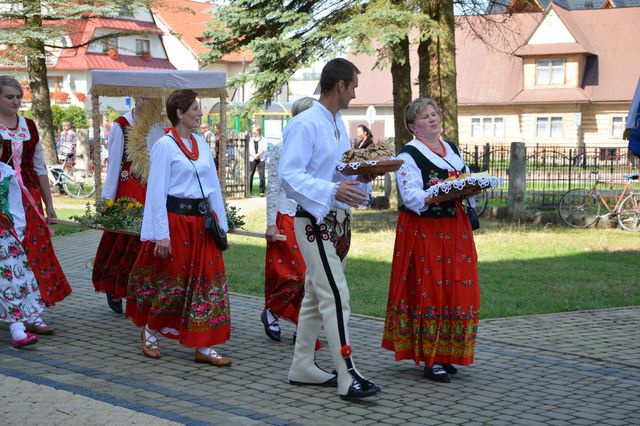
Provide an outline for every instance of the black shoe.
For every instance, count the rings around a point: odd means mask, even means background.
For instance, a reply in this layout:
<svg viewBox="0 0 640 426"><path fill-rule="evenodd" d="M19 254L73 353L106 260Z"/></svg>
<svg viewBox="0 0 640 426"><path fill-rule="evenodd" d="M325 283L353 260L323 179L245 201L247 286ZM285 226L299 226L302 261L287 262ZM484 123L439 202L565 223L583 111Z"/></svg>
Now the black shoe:
<svg viewBox="0 0 640 426"><path fill-rule="evenodd" d="M113 294L109 293L106 293L108 305L114 312L121 314L123 313L123 308L122 299L121 299L117 301L113 299Z"/></svg>
<svg viewBox="0 0 640 426"><path fill-rule="evenodd" d="M292 385L301 386L309 386L330 387L337 387L337 375L324 382L320 383L314 383L300 382L291 380L288 382Z"/></svg>
<svg viewBox="0 0 640 426"><path fill-rule="evenodd" d="M453 375L457 373L458 371L458 369L454 366L451 364L443 363L442 366L445 371L450 375Z"/></svg>
<svg viewBox="0 0 640 426"><path fill-rule="evenodd" d="M424 377L439 383L449 383L451 380L449 375L445 369L439 364L433 364L437 367L434 368L430 366L424 366Z"/></svg>
<svg viewBox="0 0 640 426"><path fill-rule="evenodd" d="M354 378L350 386L346 395L340 395L341 399L350 401L368 397L372 396L380 392L382 390L376 385L370 381L363 379L359 381Z"/></svg>
<svg viewBox="0 0 640 426"><path fill-rule="evenodd" d="M276 331L272 330L270 326L275 324L277 326L277 319L270 323L268 322L267 311L268 310L264 310L261 315L261 320L263 324L266 335L270 338L275 341L281 341L281 333L279 329Z"/></svg>

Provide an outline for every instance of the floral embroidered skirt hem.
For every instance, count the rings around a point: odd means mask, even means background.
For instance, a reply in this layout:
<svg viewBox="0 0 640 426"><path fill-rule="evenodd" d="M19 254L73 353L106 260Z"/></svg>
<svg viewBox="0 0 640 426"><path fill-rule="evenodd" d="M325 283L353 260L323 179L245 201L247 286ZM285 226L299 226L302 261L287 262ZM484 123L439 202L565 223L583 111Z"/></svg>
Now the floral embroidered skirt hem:
<svg viewBox="0 0 640 426"><path fill-rule="evenodd" d="M138 326L146 325L169 338L178 340L183 345L189 347L207 347L223 343L230 338L230 308L222 252L215 244L212 236L204 230L204 216L184 216L169 212L168 216L171 245L171 254L165 259L154 256L155 242L144 242L130 274L126 307L126 315Z"/></svg>
<svg viewBox="0 0 640 426"><path fill-rule="evenodd" d="M44 310L37 282L30 268L25 252L13 231L5 228L0 228L0 320L8 322L22 322L33 316L38 315Z"/></svg>
<svg viewBox="0 0 640 426"><path fill-rule="evenodd" d="M25 210L26 226L22 243L31 267L39 286L42 299L46 306L53 306L71 294L72 290L55 254L47 224L42 220L34 208L23 194L23 202ZM41 196L39 188L30 188L29 192L35 201L41 203ZM41 205L37 208L43 213Z"/></svg>
<svg viewBox="0 0 640 426"><path fill-rule="evenodd" d="M116 298L123 298L127 296L127 288L130 272L142 246L139 236L135 236L108 232L104 232L99 245L93 265L92 281L96 292L112 293ZM145 201L145 190L138 180L131 178L123 181L121 177L115 199L126 197L133 198L142 203Z"/></svg>
<svg viewBox="0 0 640 426"><path fill-rule="evenodd" d="M480 291L477 272L477 256L471 228L467 216L457 202L457 216L452 218L436 218L422 217L406 212L399 213L382 347L395 352L395 360L412 359L417 365L421 362L431 366L434 362L467 365L473 363L480 306Z"/></svg>
<svg viewBox="0 0 640 426"><path fill-rule="evenodd" d="M304 296L305 264L295 237L294 226L295 218L285 214L277 213L276 223L279 233L286 236L286 241L267 242L265 273L265 309L269 308L274 315L297 324L301 304Z"/></svg>

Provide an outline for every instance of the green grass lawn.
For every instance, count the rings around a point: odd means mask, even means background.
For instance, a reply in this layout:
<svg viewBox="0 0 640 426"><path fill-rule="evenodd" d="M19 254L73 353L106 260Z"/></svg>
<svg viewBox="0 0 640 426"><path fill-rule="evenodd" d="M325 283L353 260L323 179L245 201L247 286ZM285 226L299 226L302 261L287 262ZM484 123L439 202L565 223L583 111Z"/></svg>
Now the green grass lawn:
<svg viewBox="0 0 640 426"><path fill-rule="evenodd" d="M640 305L640 234L608 229L571 229L560 226L512 225L483 220L481 230L476 233L482 301L482 317L486 318L636 305ZM395 212L356 211L354 221L354 231L346 269L351 295L351 306L354 313L383 317L385 312L393 246L395 235ZM231 291L259 296L263 295L265 247L264 240L230 235L231 248L225 252L225 263ZM247 215L245 229L260 231L265 229L264 210Z"/></svg>
<svg viewBox="0 0 640 426"><path fill-rule="evenodd" d="M80 199L75 199L64 195L53 194L53 201L57 216L61 219L69 219L75 215L81 216L85 209L87 202L93 205L94 202L94 198ZM85 229L76 227L63 225L52 225L55 230L55 237L82 231Z"/></svg>

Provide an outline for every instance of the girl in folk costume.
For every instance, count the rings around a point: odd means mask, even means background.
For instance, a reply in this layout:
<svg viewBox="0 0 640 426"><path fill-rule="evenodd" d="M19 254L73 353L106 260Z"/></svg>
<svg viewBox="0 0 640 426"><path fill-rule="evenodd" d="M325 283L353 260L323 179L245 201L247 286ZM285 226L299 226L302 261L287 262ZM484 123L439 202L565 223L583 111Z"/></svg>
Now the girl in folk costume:
<svg viewBox="0 0 640 426"><path fill-rule="evenodd" d="M39 286L43 302L48 306L53 306L71 294L71 288L54 252L49 229L40 203L44 202L48 217L55 218L56 216L53 206L42 148L34 121L17 114L23 94L22 87L18 81L8 76L0 76L0 137L2 138L3 150L0 161L12 166L16 173L15 177L22 191L26 220L26 227L22 243L28 259ZM37 315L25 323L28 331L39 334L50 334L55 330L47 324Z"/></svg>
<svg viewBox="0 0 640 426"><path fill-rule="evenodd" d="M427 98L418 98L407 105L405 112L405 124L415 138L405 145L397 157L405 162L396 173L403 204L400 208L396 233L385 327L382 347L395 352L396 360L411 359L417 364L424 362L424 377L439 382L449 382L451 375L458 371L452 364L467 365L473 363L480 304L480 292L477 270L477 257L472 230L467 214L460 204L461 197L476 195L474 190L454 190L433 198L424 196L427 187L467 169L455 146L441 139L442 122L434 101Z"/></svg>
<svg viewBox="0 0 640 426"><path fill-rule="evenodd" d="M278 169L281 145L275 145L269 161L269 171L267 195L267 227L266 234L267 242L265 272L265 308L261 315L261 319L266 335L276 341L281 341L281 333L277 319L282 318L297 324L301 303L304 296L305 263L295 238L294 223L297 206L296 202L286 197L285 193L278 182ZM314 99L309 97L298 99L292 106L292 117L312 106ZM277 241L273 237L279 233L286 236L286 241Z"/></svg>
<svg viewBox="0 0 640 426"><path fill-rule="evenodd" d="M173 126L168 133L154 144L150 157L151 162L141 234L142 247L130 275L125 315L142 328L142 353L149 358L159 358L160 354L156 331L169 338L176 339L184 346L195 348L195 361L218 366L229 366L232 360L219 354L212 346L224 343L230 336L230 310L222 251L218 248L212 235L205 227L205 216L213 215L226 232L228 227L221 191L213 158L205 141L191 130L196 129L202 116L195 91L189 90L175 90L166 101L167 115Z"/></svg>
<svg viewBox="0 0 640 426"><path fill-rule="evenodd" d="M108 306L117 313L123 313L122 298L126 297L129 274L140 250L141 244L139 237L130 235L108 232L104 232L97 251L94 263L92 279L95 291L106 293ZM135 122L136 117L142 112L146 102L146 98L135 98L135 108L130 112L115 119L109 134L109 159L104 187L102 191L102 197L111 200L127 197L144 204L146 188L139 177L131 173L132 162L127 155L128 135Z"/></svg>
<svg viewBox="0 0 640 426"><path fill-rule="evenodd" d="M33 344L39 341L37 337L26 331L23 321L39 317L43 307L37 282L31 270L24 250L20 243L25 227L25 214L22 202L22 194L15 178L15 171L5 163L0 163L0 320L10 323L10 330L12 338L12 345L17 348Z"/></svg>

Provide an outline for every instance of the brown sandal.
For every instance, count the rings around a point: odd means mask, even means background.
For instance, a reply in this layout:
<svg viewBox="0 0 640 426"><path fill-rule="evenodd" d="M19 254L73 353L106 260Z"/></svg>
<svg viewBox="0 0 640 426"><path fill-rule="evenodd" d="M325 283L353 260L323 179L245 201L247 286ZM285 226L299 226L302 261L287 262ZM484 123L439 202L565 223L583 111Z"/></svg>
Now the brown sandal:
<svg viewBox="0 0 640 426"><path fill-rule="evenodd" d="M153 341L149 338L146 338L145 335L146 327L143 327L141 336L142 340L142 351L145 356L151 358L156 359L160 358L159 346L157 337L155 341ZM156 335L151 333L150 333L152 337Z"/></svg>

